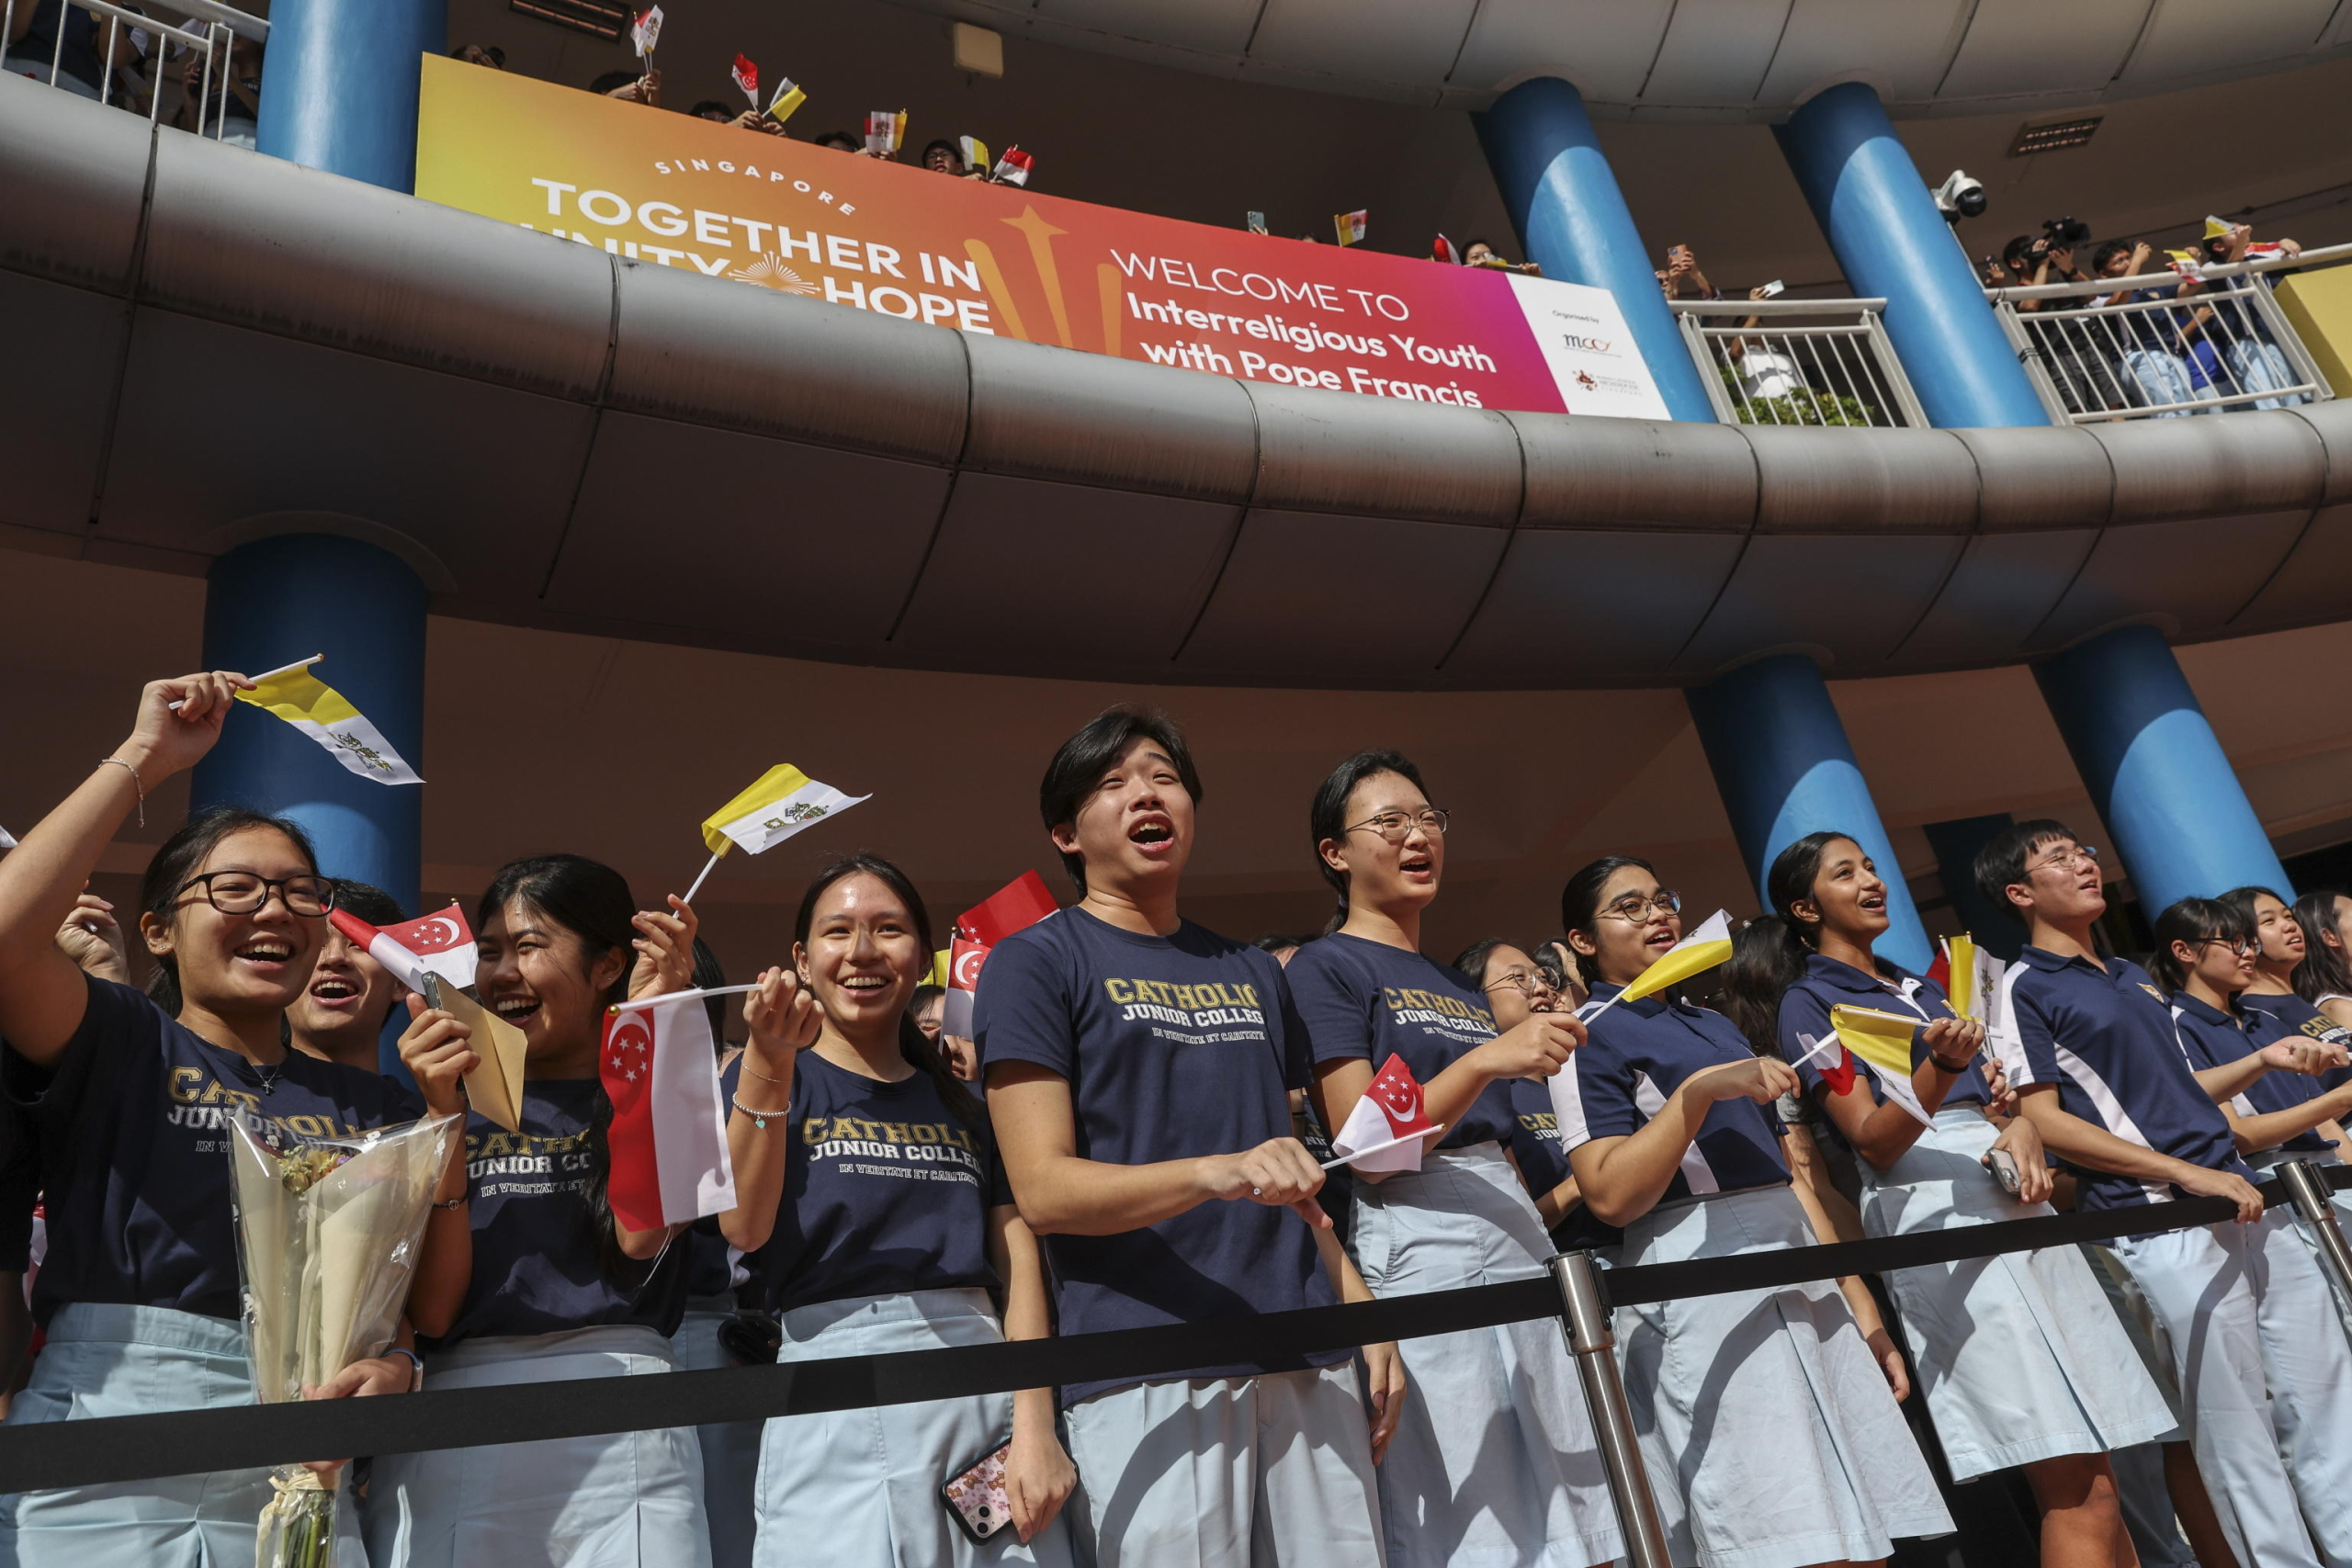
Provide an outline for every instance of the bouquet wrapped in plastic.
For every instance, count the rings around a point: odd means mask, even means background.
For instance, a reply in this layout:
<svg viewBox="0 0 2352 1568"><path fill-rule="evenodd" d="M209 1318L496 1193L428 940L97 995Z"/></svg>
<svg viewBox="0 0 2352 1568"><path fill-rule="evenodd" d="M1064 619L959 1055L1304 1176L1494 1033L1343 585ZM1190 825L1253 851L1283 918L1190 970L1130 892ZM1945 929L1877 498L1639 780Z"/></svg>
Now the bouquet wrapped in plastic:
<svg viewBox="0 0 2352 1568"><path fill-rule="evenodd" d="M278 1127L277 1146L240 1119L232 1122L232 1191L243 1278L243 1316L257 1396L263 1404L300 1400L306 1387L323 1384L353 1362L382 1355L395 1337L451 1138L460 1135L460 1118L444 1115L345 1138L308 1138ZM333 1559L336 1500L334 1480L296 1464L273 1471L274 1496L260 1520L256 1568L326 1568Z"/></svg>

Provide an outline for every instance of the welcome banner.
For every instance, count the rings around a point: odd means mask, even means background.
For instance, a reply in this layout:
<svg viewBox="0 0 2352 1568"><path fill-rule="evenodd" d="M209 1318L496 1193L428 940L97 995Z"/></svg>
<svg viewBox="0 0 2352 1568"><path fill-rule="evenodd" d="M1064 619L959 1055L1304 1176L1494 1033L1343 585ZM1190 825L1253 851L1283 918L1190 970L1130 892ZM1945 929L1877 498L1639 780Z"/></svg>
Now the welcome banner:
<svg viewBox="0 0 2352 1568"><path fill-rule="evenodd" d="M1219 229L965 180L659 110L430 55L423 60L416 195L631 258L928 323L1267 382L1472 407L1666 419L1668 413L1611 295L1600 288Z"/></svg>

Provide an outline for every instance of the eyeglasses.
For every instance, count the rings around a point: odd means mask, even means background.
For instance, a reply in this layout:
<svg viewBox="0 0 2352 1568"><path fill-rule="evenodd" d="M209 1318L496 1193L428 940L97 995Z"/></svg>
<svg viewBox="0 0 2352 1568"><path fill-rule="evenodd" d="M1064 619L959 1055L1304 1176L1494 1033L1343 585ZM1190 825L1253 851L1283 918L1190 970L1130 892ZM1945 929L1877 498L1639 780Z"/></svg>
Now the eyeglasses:
<svg viewBox="0 0 2352 1568"><path fill-rule="evenodd" d="M1482 991L1488 993L1506 988L1515 989L1531 998L1555 995L1557 990L1544 976L1513 970L1498 976L1494 982L1482 987Z"/></svg>
<svg viewBox="0 0 2352 1568"><path fill-rule="evenodd" d="M175 898L192 888L200 888L210 906L223 914L241 915L260 911L273 893L278 896L289 914L309 919L325 915L334 905L335 883L331 879L307 874L281 880L265 878L248 872L224 871L198 875L182 884L175 894Z"/></svg>
<svg viewBox="0 0 2352 1568"><path fill-rule="evenodd" d="M1373 830L1391 845L1402 843L1417 827L1430 837L1442 836L1447 829L1451 815L1443 809L1429 807L1416 813L1397 811L1385 812L1349 828L1348 831Z"/></svg>
<svg viewBox="0 0 2352 1568"><path fill-rule="evenodd" d="M2199 949L2209 945L2223 945L2239 957L2258 957L2262 950L2260 942L2255 940L2233 940L2217 936L2201 939L2194 944Z"/></svg>
<svg viewBox="0 0 2352 1568"><path fill-rule="evenodd" d="M1671 890L1660 889L1651 896L1627 895L1608 906L1599 912L1633 924L1642 924L1650 918L1653 910L1660 914L1668 915L1679 913L1681 906L1679 894Z"/></svg>
<svg viewBox="0 0 2352 1568"><path fill-rule="evenodd" d="M2077 845L2074 849L2059 852L2047 859L2030 865L2025 869L2028 876L2036 871L2048 868L2073 869L2081 866L2098 867L2100 863L2099 852L2094 846Z"/></svg>

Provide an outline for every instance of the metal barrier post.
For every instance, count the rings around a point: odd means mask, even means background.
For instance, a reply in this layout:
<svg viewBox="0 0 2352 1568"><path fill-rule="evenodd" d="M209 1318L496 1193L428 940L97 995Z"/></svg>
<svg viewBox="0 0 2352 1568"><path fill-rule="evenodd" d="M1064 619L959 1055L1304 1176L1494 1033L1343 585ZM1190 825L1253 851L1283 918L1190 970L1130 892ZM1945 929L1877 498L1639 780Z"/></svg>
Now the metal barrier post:
<svg viewBox="0 0 2352 1568"><path fill-rule="evenodd" d="M2331 1192L2323 1168L2314 1161L2300 1158L2280 1163L2276 1168L2302 1221L2313 1236L2342 1298L2352 1302L2352 1244L2348 1244L2338 1224L2331 1200Z"/></svg>
<svg viewBox="0 0 2352 1568"><path fill-rule="evenodd" d="M1672 1568L1665 1534L1652 1494L1617 1361L1611 1314L1589 1253L1578 1251L1555 1256L1548 1265L1560 1295L1563 1331L1578 1372L1623 1539L1630 1568Z"/></svg>

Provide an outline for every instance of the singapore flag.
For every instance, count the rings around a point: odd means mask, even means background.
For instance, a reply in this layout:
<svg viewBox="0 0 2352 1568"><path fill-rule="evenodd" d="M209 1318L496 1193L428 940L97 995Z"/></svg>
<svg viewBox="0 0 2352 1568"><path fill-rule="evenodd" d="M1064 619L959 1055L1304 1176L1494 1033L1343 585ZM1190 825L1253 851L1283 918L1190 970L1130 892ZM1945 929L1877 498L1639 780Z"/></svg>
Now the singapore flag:
<svg viewBox="0 0 2352 1568"><path fill-rule="evenodd" d="M1400 1055L1392 1055L1376 1075L1332 1142L1335 1161L1369 1172L1419 1171L1427 1138L1444 1130L1428 1120L1421 1087Z"/></svg>
<svg viewBox="0 0 2352 1568"><path fill-rule="evenodd" d="M607 1134L609 1201L616 1219L630 1230L653 1231L733 1208L737 1202L717 1059L707 1005L699 991L621 1004L608 1010L596 1065L614 1111Z"/></svg>
<svg viewBox="0 0 2352 1568"><path fill-rule="evenodd" d="M353 944L364 951L412 990L423 990L423 973L430 971L454 988L469 991L475 984L478 951L475 939L459 907L453 904L441 911L397 925L378 928L340 908L329 910L330 922Z"/></svg>
<svg viewBox="0 0 2352 1568"><path fill-rule="evenodd" d="M974 1034L973 1013L978 982L990 949L1004 939L1056 912L1056 903L1043 881L1033 869L957 918L951 942L948 987L943 1008L942 1032L963 1039Z"/></svg>

